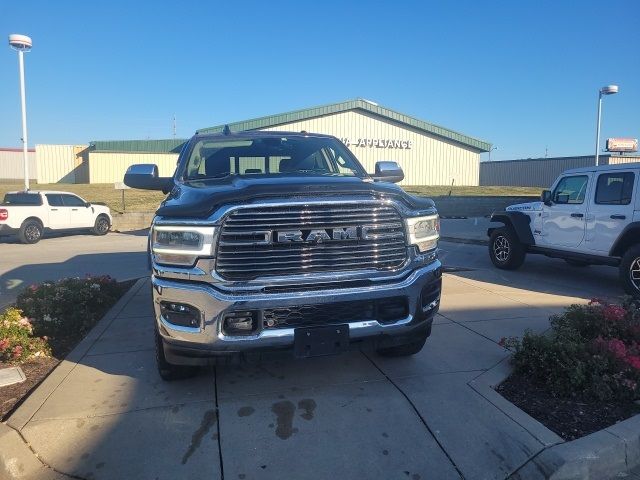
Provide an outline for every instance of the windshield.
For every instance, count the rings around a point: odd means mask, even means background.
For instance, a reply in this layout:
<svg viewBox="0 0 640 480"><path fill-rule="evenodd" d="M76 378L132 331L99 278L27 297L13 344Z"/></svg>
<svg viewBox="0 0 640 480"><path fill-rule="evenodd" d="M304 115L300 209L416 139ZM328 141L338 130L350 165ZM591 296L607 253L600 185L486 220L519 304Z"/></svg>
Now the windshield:
<svg viewBox="0 0 640 480"><path fill-rule="evenodd" d="M270 136L272 137L241 139L229 139L221 138L200 140L194 145L187 163L184 176L184 180L192 180L210 178L222 178L232 175L300 175L363 176L367 175L361 166L340 142L332 138L316 137L283 137Z"/></svg>

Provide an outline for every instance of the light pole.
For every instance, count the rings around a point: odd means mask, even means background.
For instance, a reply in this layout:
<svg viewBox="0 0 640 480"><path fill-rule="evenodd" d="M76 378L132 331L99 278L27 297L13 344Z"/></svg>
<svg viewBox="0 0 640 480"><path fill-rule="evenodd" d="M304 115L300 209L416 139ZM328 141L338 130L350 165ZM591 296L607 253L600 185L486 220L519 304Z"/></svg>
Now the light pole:
<svg viewBox="0 0 640 480"><path fill-rule="evenodd" d="M600 137L601 117L602 99L603 95L610 95L618 93L619 89L618 85L607 85L609 86L602 87L599 91L598 101L597 120L596 144L595 161L595 165L598 166L599 164Z"/></svg>
<svg viewBox="0 0 640 480"><path fill-rule="evenodd" d="M488 154L488 161L491 161L491 153L493 150L497 150L499 148L496 146L492 146L489 151Z"/></svg>
<svg viewBox="0 0 640 480"><path fill-rule="evenodd" d="M22 135L23 149L24 171L24 179L25 191L29 191L29 174L28 151L28 139L27 134L26 111L25 87L24 76L24 52L30 51L32 46L32 41L30 37L18 34L11 34L9 37L9 43L12 48L18 52L19 66L20 84L22 119Z"/></svg>

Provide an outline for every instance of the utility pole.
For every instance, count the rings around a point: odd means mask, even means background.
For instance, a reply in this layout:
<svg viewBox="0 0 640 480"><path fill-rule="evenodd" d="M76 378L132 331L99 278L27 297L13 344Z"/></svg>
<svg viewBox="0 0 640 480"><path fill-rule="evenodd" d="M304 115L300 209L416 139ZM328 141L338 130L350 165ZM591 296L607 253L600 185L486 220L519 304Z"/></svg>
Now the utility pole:
<svg viewBox="0 0 640 480"><path fill-rule="evenodd" d="M175 140L176 136L176 117L174 113L173 118L173 137Z"/></svg>

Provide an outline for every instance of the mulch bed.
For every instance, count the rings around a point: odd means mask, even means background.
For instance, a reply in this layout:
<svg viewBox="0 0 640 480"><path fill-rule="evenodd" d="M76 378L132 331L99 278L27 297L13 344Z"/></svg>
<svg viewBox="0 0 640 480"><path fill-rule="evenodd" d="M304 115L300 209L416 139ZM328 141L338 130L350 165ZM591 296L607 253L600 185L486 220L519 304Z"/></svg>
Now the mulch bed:
<svg viewBox="0 0 640 480"><path fill-rule="evenodd" d="M6 420L11 414L66 356L82 339L83 337L70 338L52 339L48 342L52 350L52 357L48 358L34 358L20 365L26 377L24 382L2 387L0 387L0 421ZM113 304L104 306L96 317L96 324L119 299L118 297ZM135 281L120 282L122 294L123 295L132 287ZM8 367L12 365L0 361L0 369Z"/></svg>
<svg viewBox="0 0 640 480"><path fill-rule="evenodd" d="M553 396L541 386L532 384L530 380L514 374L496 388L501 395L567 441L573 440L613 425L634 415L640 413L640 405L633 402L623 403L611 403L587 401L576 398L557 398Z"/></svg>

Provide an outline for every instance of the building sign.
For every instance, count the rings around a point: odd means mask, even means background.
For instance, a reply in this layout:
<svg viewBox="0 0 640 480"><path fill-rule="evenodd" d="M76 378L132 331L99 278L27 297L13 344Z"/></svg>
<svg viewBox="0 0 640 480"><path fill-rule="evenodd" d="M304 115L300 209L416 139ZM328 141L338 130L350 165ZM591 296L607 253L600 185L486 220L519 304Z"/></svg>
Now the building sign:
<svg viewBox="0 0 640 480"><path fill-rule="evenodd" d="M352 140L348 138L341 138L340 140L347 146L375 148L398 149L411 149L413 146L413 142L409 140L377 139L365 138L359 138L356 140Z"/></svg>
<svg viewBox="0 0 640 480"><path fill-rule="evenodd" d="M638 139L626 138L608 138L606 144L606 150L612 152L634 152L638 151Z"/></svg>

